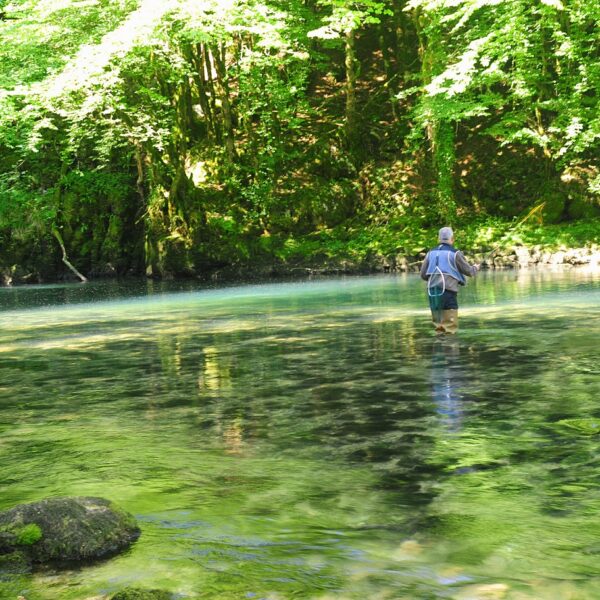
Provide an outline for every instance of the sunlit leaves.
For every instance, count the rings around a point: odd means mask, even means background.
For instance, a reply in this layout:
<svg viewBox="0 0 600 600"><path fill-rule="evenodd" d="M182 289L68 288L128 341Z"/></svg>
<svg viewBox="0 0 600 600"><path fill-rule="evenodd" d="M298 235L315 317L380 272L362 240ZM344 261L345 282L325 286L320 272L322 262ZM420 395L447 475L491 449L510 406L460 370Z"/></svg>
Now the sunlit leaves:
<svg viewBox="0 0 600 600"><path fill-rule="evenodd" d="M561 11L565 9L565 8L561 0L540 0L542 4Z"/></svg>
<svg viewBox="0 0 600 600"><path fill-rule="evenodd" d="M324 18L324 25L308 33L309 37L325 39L336 39L348 32L356 30L366 25L379 24L383 15L393 15L392 11L387 7L387 3L373 0L365 0L358 2L347 0L320 0L319 4L329 9L330 13Z"/></svg>
<svg viewBox="0 0 600 600"><path fill-rule="evenodd" d="M453 64L441 74L435 77L432 82L425 86L426 92L432 96L442 93L449 97L465 92L471 84L475 75L478 74L478 61L481 49L491 38L492 34L487 35L489 36L472 41L457 63Z"/></svg>
<svg viewBox="0 0 600 600"><path fill-rule="evenodd" d="M91 2L83 3L72 0L38 2L32 1L25 2L11 2L4 9L10 18L0 22L0 38L2 42L0 49L0 87L11 89L20 85L24 91L28 90L24 86L56 76L82 47L88 45L93 46L105 35L111 32L124 17L135 8L138 0L131 0L116 2ZM80 69L85 67L80 63Z"/></svg>
<svg viewBox="0 0 600 600"><path fill-rule="evenodd" d="M429 38L428 44L440 43L434 40L445 40L446 55L434 67L434 77L425 87L421 103L427 110L416 111L428 120L449 118L457 122L469 119L475 114L496 115L495 122L488 123L487 132L497 137L500 143L516 143L540 148L555 159L558 168L581 161L584 154L598 149L597 98L592 90L600 86L600 59L595 49L598 41L590 25L598 20L598 9L595 3L585 1L567 5L557 0L543 0L535 7L521 0L506 2L502 0L416 0L407 4L407 10L425 11L424 32ZM452 112L452 98L461 96L461 102ZM431 103L431 97L439 97L449 102ZM487 110L473 110L470 106L484 106Z"/></svg>
<svg viewBox="0 0 600 600"><path fill-rule="evenodd" d="M12 206L73 222L72 235L87 250L82 231L103 230L108 219L90 206L80 188L61 198L65 172L124 174L121 208L144 232L140 246L155 238L157 247L198 248L201 255L247 255L251 242L270 252L279 228L283 236L331 227L362 214L378 223L395 216L445 214L435 202L462 187L463 199L481 195L468 180L471 167L485 169L498 180L507 179L495 151L543 161L548 179L588 181L596 194L600 137L597 91L600 87L600 59L596 48L600 6L591 0L410 0L292 0L14 0L3 5L8 19L0 22L0 149L3 190L10 190ZM394 173L389 161L399 164L397 176L377 190L369 172ZM474 201L477 211L504 205L492 194ZM77 213L77 194L88 211ZM190 255L180 251L182 264L190 265ZM516 200L518 212L532 199Z"/></svg>

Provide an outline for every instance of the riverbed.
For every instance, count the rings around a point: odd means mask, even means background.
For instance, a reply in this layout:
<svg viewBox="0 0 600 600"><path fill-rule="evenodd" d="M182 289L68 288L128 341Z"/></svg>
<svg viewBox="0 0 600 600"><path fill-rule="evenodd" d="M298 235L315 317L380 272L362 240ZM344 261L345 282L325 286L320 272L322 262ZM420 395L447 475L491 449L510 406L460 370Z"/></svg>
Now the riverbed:
<svg viewBox="0 0 600 600"><path fill-rule="evenodd" d="M460 293L460 333L454 338L436 339L429 319L422 281L414 274L342 278L210 288L187 282L94 283L0 289L0 509L56 495L86 495L107 497L136 516L144 533L125 555L77 570L44 572L0 580L0 599L76 600L108 594L128 585L168 589L182 598L281 600L291 598L349 599L478 598L537 599L600 598L600 405L600 274L583 270L523 271L483 273Z"/></svg>

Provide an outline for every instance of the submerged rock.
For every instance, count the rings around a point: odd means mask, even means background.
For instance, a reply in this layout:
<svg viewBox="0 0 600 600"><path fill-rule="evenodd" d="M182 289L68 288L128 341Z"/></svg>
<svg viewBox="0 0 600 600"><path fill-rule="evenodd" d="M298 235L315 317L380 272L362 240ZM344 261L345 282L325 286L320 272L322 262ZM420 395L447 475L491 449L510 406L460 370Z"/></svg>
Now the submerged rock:
<svg viewBox="0 0 600 600"><path fill-rule="evenodd" d="M130 587L122 590L111 597L110 600L171 600L172 594L163 590L157 590L138 588Z"/></svg>
<svg viewBox="0 0 600 600"><path fill-rule="evenodd" d="M507 585L503 583L497 583L495 584L477 584L464 588L451 598L458 600L500 600L504 599L509 591L509 589Z"/></svg>
<svg viewBox="0 0 600 600"><path fill-rule="evenodd" d="M68 563L87 562L109 557L122 551L132 544L140 536L140 530L132 516L118 508L109 501L101 498L87 497L75 497L71 498L53 498L33 503L20 505L8 510L0 512L0 554L5 560L0 562L0 572L7 572L2 564L11 556L10 564L21 561L25 564Z"/></svg>

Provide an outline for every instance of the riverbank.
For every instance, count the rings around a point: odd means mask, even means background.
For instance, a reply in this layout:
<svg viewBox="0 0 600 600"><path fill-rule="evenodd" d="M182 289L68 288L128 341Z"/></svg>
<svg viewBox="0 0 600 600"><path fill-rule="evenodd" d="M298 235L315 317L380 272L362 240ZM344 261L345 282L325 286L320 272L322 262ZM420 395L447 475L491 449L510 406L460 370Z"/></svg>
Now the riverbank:
<svg viewBox="0 0 600 600"><path fill-rule="evenodd" d="M302 237L295 238L287 235L264 235L257 240L249 254L199 266L191 265L183 271L165 267L151 276L157 279L246 280L319 275L357 274L418 271L428 249L436 244L437 228L424 229L415 224L395 223L350 226L324 230ZM600 268L600 219L577 221L552 225L533 223L515 228L515 221L489 218L456 226L457 245L472 262L482 263L484 268L522 268L530 266L546 267L587 265L591 268ZM57 258L51 266L34 264L9 266L0 259L0 284L7 286L25 284L75 280L73 274ZM141 269L122 272L107 264L86 272L82 265L76 265L91 279L103 279L127 276L142 277L146 274Z"/></svg>
<svg viewBox="0 0 600 600"><path fill-rule="evenodd" d="M208 275L212 279L226 279L256 277L275 277L313 275L357 274L418 271L428 249L436 245L437 228L428 229L397 223L350 227L322 231L299 239L273 237L263 242L264 247L269 249L270 255L259 254L255 261L242 261L212 270ZM592 268L600 268L600 219L577 221L555 225L529 224L516 228L514 222L500 219L488 219L456 226L457 245L473 263L482 263L484 268L522 268L530 266L575 266L588 265Z"/></svg>
<svg viewBox="0 0 600 600"><path fill-rule="evenodd" d="M218 269L208 274L210 280L253 279L322 275L354 275L374 273L418 272L425 254L424 250L417 256L395 255L373 255L357 261L347 258L330 258L316 259L306 262L291 263L276 260L256 265L233 265ZM467 253L470 260L475 263L481 263L483 269L515 269L532 267L543 268L588 266L592 269L600 269L600 246L594 245L588 247L578 248L562 248L552 251L540 246L517 246L497 252L489 259L484 252Z"/></svg>

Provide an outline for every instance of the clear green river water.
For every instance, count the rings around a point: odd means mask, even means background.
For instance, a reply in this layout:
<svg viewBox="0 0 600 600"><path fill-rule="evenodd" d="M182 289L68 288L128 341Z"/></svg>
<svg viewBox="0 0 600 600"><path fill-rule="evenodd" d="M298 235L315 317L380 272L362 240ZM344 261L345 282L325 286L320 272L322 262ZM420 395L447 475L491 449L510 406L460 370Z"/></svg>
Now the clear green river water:
<svg viewBox="0 0 600 600"><path fill-rule="evenodd" d="M294 599L600 599L600 304L600 275L581 271L556 272L516 271L482 275L461 292L461 331L455 339L437 340L432 331L422 282L415 275L362 277L203 289L188 283L103 283L0 289L0 509L56 495L105 496L136 516L144 533L127 553L105 562L70 571L44 571L25 577L0 579L1 599L60 600L95 598L131 585L171 590L179 598L271 600Z"/></svg>

